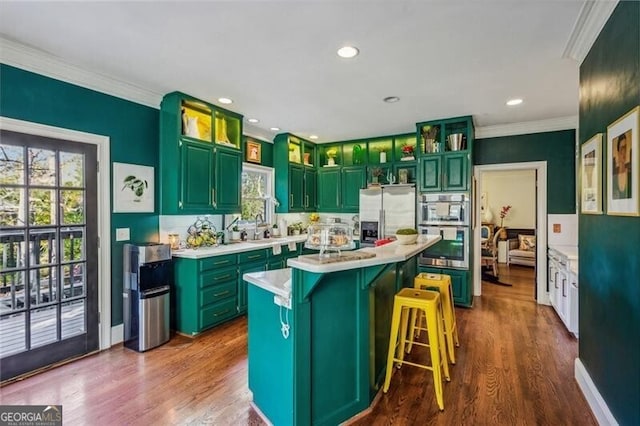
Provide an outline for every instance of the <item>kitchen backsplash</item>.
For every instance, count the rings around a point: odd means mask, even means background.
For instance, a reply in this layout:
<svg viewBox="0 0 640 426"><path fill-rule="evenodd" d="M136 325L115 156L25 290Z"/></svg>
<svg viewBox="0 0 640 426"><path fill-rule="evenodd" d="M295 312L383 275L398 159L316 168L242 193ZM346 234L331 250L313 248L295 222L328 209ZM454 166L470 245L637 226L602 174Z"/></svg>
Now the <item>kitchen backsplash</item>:
<svg viewBox="0 0 640 426"><path fill-rule="evenodd" d="M578 246L578 214L548 214L548 240L547 242L548 246L561 245ZM555 230L560 232L554 232L554 224L555 226Z"/></svg>
<svg viewBox="0 0 640 426"><path fill-rule="evenodd" d="M177 233L180 240L186 240L188 227L196 222L200 218L207 218L213 224L217 231L222 230L223 215L161 215L159 218L159 234L160 242L168 243L168 233ZM310 213L287 213L285 214L277 214L274 223L277 218L278 224L283 220L288 224L300 222L308 225ZM327 222L334 218L339 218L342 223L346 223L353 226L354 222L353 218L357 214L323 213L318 213L321 222ZM225 223L230 223L233 219L235 215L227 215Z"/></svg>

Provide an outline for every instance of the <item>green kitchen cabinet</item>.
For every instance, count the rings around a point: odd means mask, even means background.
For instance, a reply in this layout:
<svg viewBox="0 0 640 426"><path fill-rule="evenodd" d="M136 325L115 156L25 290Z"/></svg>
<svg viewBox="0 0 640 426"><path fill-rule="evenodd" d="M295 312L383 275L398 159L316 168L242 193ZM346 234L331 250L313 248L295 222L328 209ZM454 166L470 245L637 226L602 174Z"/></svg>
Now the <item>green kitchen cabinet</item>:
<svg viewBox="0 0 640 426"><path fill-rule="evenodd" d="M276 213L315 211L317 206L316 177L317 150L314 143L285 132L276 136L274 142L273 160L275 172L276 186L276 198L280 204L276 207Z"/></svg>
<svg viewBox="0 0 640 426"><path fill-rule="evenodd" d="M216 147L215 158L215 176L216 188L213 194L213 200L217 213L232 213L241 211L241 184L242 162L241 152L227 148L220 147Z"/></svg>
<svg viewBox="0 0 640 426"><path fill-rule="evenodd" d="M286 267L285 264L285 260L284 256L280 255L278 256L274 256L269 258L269 260L267 264L267 270L273 270L282 269Z"/></svg>
<svg viewBox="0 0 640 426"><path fill-rule="evenodd" d="M232 318L237 315L237 260L235 254L201 259L174 258L174 290L172 294L172 302L175 319L175 328L178 332L189 335L195 335L207 329Z"/></svg>
<svg viewBox="0 0 640 426"><path fill-rule="evenodd" d="M257 262L239 265L238 269L237 292L237 311L239 315L246 314L247 310L247 289L248 283L242 278L245 273L258 272L266 270L266 265L264 261L259 261L261 262Z"/></svg>
<svg viewBox="0 0 640 426"><path fill-rule="evenodd" d="M304 197L304 207L305 211L316 211L317 207L317 189L318 185L317 178L317 171L312 168L305 168L304 173L304 189L303 193Z"/></svg>
<svg viewBox="0 0 640 426"><path fill-rule="evenodd" d="M162 101L160 114L159 209L161 214L213 214L234 213L240 211L241 177L241 160L242 116L178 92L173 92L165 96Z"/></svg>
<svg viewBox="0 0 640 426"><path fill-rule="evenodd" d="M445 274L450 276L451 280L454 302L457 305L465 307L472 307L471 275L470 271L464 270L437 268L420 266L418 272L422 272L440 274Z"/></svg>
<svg viewBox="0 0 640 426"><path fill-rule="evenodd" d="M184 140L180 142L181 147L180 180L182 182L180 200L177 206L184 211L208 213L212 211L212 199L214 184L214 150L209 146L197 141Z"/></svg>
<svg viewBox="0 0 640 426"><path fill-rule="evenodd" d="M356 166L351 167L342 167L342 175L341 177L342 183L341 212L358 212L359 206L359 194L361 189L366 187L366 170L364 167Z"/></svg>
<svg viewBox="0 0 640 426"><path fill-rule="evenodd" d="M416 139L421 142L416 145L419 156L419 174L420 190L426 192L468 191L471 186L471 160L474 138L474 131L472 118L468 116L417 123L417 129Z"/></svg>
<svg viewBox="0 0 640 426"><path fill-rule="evenodd" d="M338 167L331 167L329 168L325 168L318 171L318 210L328 212L338 212L341 208L341 169Z"/></svg>
<svg viewBox="0 0 640 426"><path fill-rule="evenodd" d="M304 178L305 172L303 166L291 165L289 168L289 212L300 212L304 210L304 203L305 199L304 188Z"/></svg>

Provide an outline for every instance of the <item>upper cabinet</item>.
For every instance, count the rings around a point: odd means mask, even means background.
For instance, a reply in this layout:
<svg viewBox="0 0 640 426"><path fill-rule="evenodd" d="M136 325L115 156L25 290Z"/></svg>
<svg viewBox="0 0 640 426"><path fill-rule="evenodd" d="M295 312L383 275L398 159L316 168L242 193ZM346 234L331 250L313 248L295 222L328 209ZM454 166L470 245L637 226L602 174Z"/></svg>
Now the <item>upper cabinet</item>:
<svg viewBox="0 0 640 426"><path fill-rule="evenodd" d="M160 214L215 214L234 213L240 211L242 157L241 152L242 130L242 116L232 112L178 92L173 92L164 97L161 105L160 128L160 192Z"/></svg>
<svg viewBox="0 0 640 426"><path fill-rule="evenodd" d="M312 142L288 133L276 135L274 142L274 164L276 183L276 198L279 204L276 209L277 213L316 211L317 207L317 196L316 190L317 180L316 165L318 161L317 146Z"/></svg>
<svg viewBox="0 0 640 426"><path fill-rule="evenodd" d="M471 185L471 159L474 137L474 130L471 116L453 118L417 123L417 143L416 150L419 154L419 172L420 190L426 192L468 191Z"/></svg>

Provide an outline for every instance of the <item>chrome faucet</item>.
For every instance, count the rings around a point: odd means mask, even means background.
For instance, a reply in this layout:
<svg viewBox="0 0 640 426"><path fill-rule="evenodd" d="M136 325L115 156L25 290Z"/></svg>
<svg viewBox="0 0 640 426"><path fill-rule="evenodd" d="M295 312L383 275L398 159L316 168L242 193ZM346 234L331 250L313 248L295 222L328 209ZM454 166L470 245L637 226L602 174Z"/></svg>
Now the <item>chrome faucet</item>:
<svg viewBox="0 0 640 426"><path fill-rule="evenodd" d="M258 213L255 217L255 225L254 240L260 239L258 229L258 218L260 219L260 223L263 223L264 220L262 214Z"/></svg>

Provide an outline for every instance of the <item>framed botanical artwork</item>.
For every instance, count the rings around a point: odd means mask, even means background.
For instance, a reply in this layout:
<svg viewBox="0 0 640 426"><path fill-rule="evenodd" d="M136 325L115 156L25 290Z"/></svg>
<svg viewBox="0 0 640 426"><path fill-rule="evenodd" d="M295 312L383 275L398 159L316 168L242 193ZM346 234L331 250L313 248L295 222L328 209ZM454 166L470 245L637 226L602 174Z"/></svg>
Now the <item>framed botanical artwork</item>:
<svg viewBox="0 0 640 426"><path fill-rule="evenodd" d="M581 188L580 194L581 204L581 213L586 214L602 214L602 133L598 133L581 146L580 176Z"/></svg>
<svg viewBox="0 0 640 426"><path fill-rule="evenodd" d="M640 117L640 107L639 105L607 127L607 214L614 215L636 216L640 215L640 181L639 177L640 167L640 148L639 139Z"/></svg>
<svg viewBox="0 0 640 426"><path fill-rule="evenodd" d="M261 163L261 145L259 142L247 140L246 145L246 161L251 162L257 163Z"/></svg>
<svg viewBox="0 0 640 426"><path fill-rule="evenodd" d="M113 213L131 213L154 212L154 168L152 167L133 164L119 163L113 162Z"/></svg>

